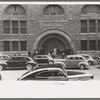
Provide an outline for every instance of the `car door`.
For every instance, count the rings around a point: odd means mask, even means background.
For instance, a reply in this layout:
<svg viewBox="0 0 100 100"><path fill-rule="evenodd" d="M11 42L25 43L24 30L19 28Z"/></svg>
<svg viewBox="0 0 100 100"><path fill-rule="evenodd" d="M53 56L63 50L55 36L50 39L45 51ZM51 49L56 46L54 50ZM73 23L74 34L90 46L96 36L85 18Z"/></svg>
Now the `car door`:
<svg viewBox="0 0 100 100"><path fill-rule="evenodd" d="M18 59L15 57L11 58L7 61L7 66L8 68L12 68L13 67L14 68L18 66Z"/></svg>
<svg viewBox="0 0 100 100"><path fill-rule="evenodd" d="M51 76L48 77L48 80L57 81L67 81L68 79L67 80L67 75L65 75L62 71L58 70L50 72L52 73Z"/></svg>
<svg viewBox="0 0 100 100"><path fill-rule="evenodd" d="M68 68L73 68L74 62L74 57L70 57L66 58L66 59L65 63Z"/></svg>
<svg viewBox="0 0 100 100"><path fill-rule="evenodd" d="M36 80L48 80L48 77L52 76L52 73L51 72L47 70L48 71L44 71L37 73L36 78Z"/></svg>
<svg viewBox="0 0 100 100"><path fill-rule="evenodd" d="M26 61L25 57L19 57L18 60L18 67L21 68L25 67Z"/></svg>
<svg viewBox="0 0 100 100"><path fill-rule="evenodd" d="M42 62L42 57L40 56L36 56L34 59L36 60L38 64L41 64Z"/></svg>
<svg viewBox="0 0 100 100"><path fill-rule="evenodd" d="M42 64L48 64L49 59L48 58L47 56L42 56Z"/></svg>

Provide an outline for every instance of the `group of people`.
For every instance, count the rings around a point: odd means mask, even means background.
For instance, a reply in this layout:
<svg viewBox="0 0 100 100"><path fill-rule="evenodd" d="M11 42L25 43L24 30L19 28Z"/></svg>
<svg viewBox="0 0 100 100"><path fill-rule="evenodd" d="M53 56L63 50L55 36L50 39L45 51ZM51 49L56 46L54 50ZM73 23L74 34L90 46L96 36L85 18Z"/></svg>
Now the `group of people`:
<svg viewBox="0 0 100 100"><path fill-rule="evenodd" d="M28 54L28 56L33 58L34 56L39 55L49 55L53 57L51 58L54 58L58 56L58 55L62 57L64 59L66 55L68 55L72 54L72 50L68 48L64 49L65 48L59 48L61 49L54 48L49 50L41 48L37 48L39 49L34 49L33 51L29 51Z"/></svg>

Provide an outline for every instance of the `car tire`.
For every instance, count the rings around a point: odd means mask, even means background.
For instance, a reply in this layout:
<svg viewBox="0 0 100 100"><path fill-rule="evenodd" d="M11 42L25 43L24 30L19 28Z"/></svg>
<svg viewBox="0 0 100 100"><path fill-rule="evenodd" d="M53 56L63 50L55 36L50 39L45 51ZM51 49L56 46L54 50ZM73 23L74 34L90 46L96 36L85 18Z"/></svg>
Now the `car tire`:
<svg viewBox="0 0 100 100"><path fill-rule="evenodd" d="M0 71L4 70L3 69L3 66L1 64L0 66Z"/></svg>
<svg viewBox="0 0 100 100"><path fill-rule="evenodd" d="M86 69L85 68L85 67L82 63L80 66L81 71L82 70Z"/></svg>
<svg viewBox="0 0 100 100"><path fill-rule="evenodd" d="M93 65L91 61L88 62L88 63L90 66Z"/></svg>
<svg viewBox="0 0 100 100"><path fill-rule="evenodd" d="M30 70L31 69L34 67L30 64L27 64L26 67L26 69Z"/></svg>
<svg viewBox="0 0 100 100"><path fill-rule="evenodd" d="M97 63L100 64L100 59L97 59Z"/></svg>
<svg viewBox="0 0 100 100"><path fill-rule="evenodd" d="M53 61L49 61L49 63L47 64L51 65L49 64L54 64L54 62Z"/></svg>

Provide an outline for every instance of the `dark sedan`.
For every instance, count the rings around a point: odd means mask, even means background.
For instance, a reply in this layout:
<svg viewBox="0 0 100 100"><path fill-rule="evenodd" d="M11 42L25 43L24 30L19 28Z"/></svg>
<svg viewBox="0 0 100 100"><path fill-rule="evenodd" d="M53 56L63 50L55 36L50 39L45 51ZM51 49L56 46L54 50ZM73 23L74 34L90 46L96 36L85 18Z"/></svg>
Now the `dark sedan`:
<svg viewBox="0 0 100 100"><path fill-rule="evenodd" d="M52 57L48 55L36 55L33 59L39 64L37 65L42 65L53 64L54 62L54 61Z"/></svg>
<svg viewBox="0 0 100 100"><path fill-rule="evenodd" d="M34 66L35 68L37 64L32 58L23 56L12 56L14 57L10 57L6 62L5 60L3 61L4 60L0 61L0 70L9 69L18 69L25 68L29 70L33 68Z"/></svg>

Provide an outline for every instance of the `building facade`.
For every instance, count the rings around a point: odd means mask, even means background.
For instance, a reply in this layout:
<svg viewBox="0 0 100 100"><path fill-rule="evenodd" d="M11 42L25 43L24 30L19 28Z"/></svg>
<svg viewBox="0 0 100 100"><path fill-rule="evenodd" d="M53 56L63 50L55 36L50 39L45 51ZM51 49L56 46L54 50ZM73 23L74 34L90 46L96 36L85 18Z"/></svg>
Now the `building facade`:
<svg viewBox="0 0 100 100"><path fill-rule="evenodd" d="M34 49L38 49L42 48L43 50L47 50L47 52L51 52L49 51L54 48L59 49L67 49L71 50L73 54L80 53L87 53L92 55L93 56L100 56L100 5L56 5L58 4L43 5L37 4L39 5L33 4L9 4L11 5L6 4L2 4L0 10L0 51L4 52L5 53L17 53L15 52L25 53L28 51L33 51Z"/></svg>

